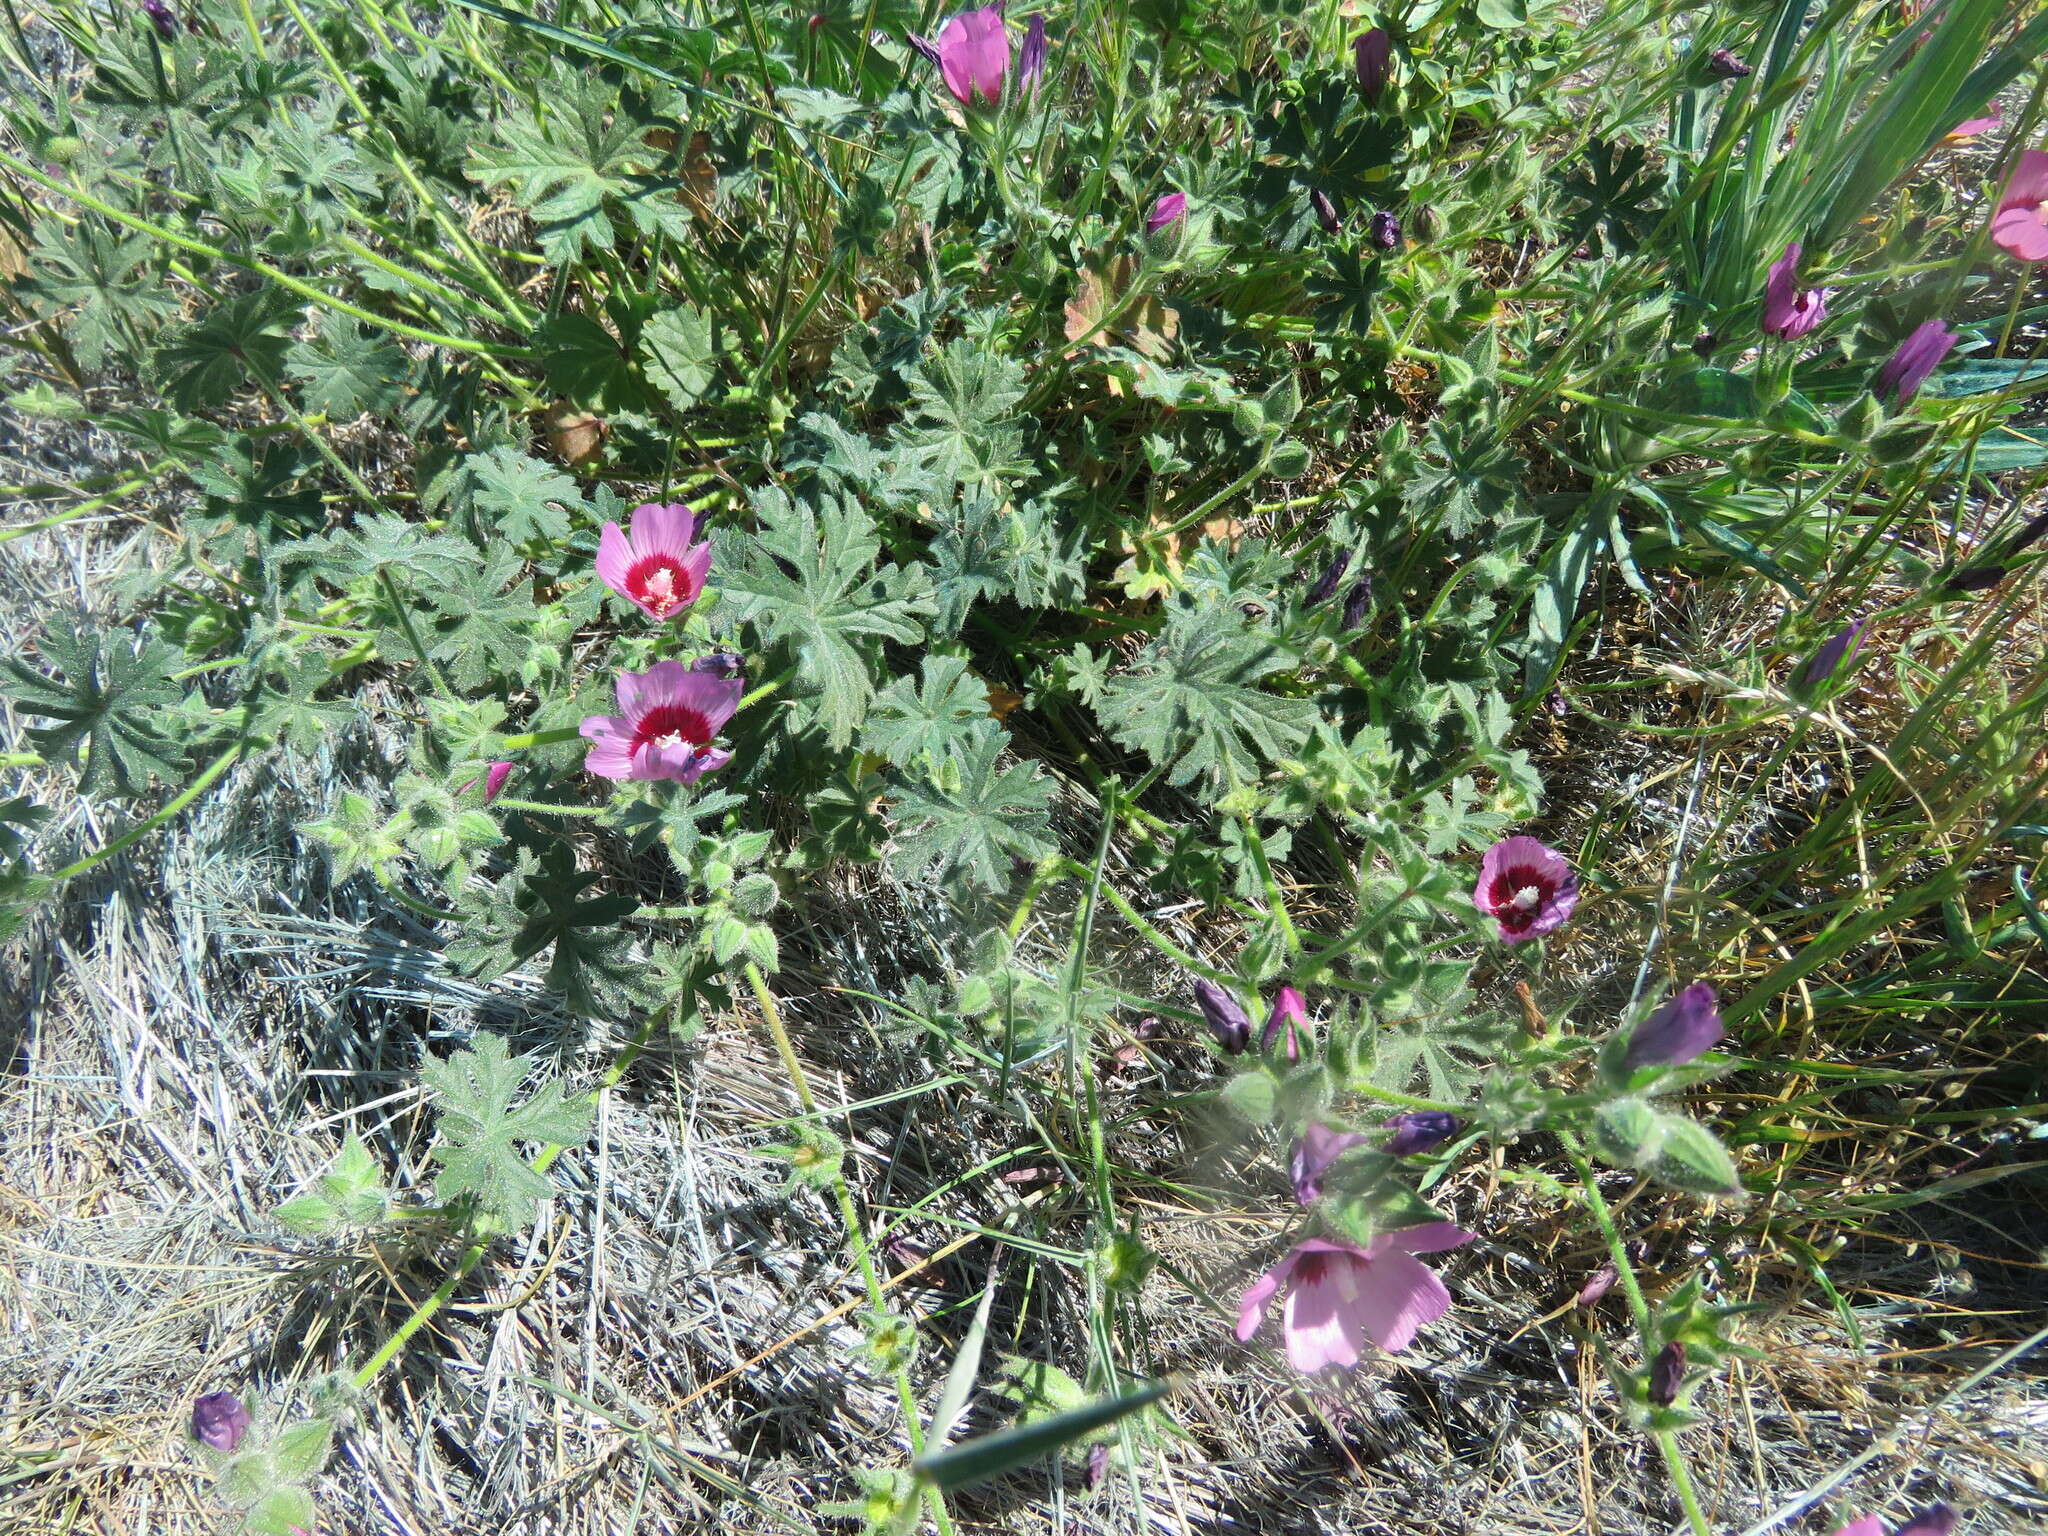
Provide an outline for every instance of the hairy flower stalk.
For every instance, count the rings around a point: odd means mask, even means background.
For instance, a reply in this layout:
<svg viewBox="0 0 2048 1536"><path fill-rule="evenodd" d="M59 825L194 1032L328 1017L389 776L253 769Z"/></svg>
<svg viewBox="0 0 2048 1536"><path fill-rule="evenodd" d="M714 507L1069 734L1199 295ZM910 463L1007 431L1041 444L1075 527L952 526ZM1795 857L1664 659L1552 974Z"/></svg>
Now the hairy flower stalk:
<svg viewBox="0 0 2048 1536"><path fill-rule="evenodd" d="M1296 1370L1309 1374L1329 1365L1356 1366L1368 1340L1390 1354L1406 1348L1422 1325L1447 1314L1452 1301L1441 1280L1412 1255L1450 1249L1469 1241L1473 1235L1450 1223L1439 1221L1379 1235L1364 1247L1321 1238L1306 1239L1244 1292L1236 1334L1242 1342L1252 1339L1275 1296L1283 1296L1282 1331L1287 1357Z"/></svg>
<svg viewBox="0 0 2048 1536"><path fill-rule="evenodd" d="M713 553L709 541L695 541L699 521L686 505L643 504L631 512L630 534L609 521L601 531L595 569L605 584L659 622L681 618L703 589Z"/></svg>

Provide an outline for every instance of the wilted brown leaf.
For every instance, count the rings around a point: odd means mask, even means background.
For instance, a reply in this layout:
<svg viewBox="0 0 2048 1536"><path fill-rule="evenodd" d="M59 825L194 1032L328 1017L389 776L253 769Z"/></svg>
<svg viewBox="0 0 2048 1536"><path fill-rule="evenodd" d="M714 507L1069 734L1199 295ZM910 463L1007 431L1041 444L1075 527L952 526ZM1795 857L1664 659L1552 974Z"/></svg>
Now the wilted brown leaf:
<svg viewBox="0 0 2048 1536"><path fill-rule="evenodd" d="M580 466L595 458L609 429L600 418L565 402L556 402L545 421L550 448L565 465Z"/></svg>

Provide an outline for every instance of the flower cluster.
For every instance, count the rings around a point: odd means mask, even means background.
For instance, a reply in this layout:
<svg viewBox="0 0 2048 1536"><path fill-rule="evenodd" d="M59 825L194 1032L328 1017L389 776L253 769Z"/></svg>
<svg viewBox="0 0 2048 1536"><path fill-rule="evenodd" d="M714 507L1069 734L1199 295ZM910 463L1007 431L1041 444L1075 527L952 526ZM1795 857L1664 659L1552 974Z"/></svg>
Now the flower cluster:
<svg viewBox="0 0 2048 1536"><path fill-rule="evenodd" d="M591 744L584 767L593 774L615 780L669 779L688 784L730 762L732 754L712 743L738 706L743 689L737 655L715 652L690 664L664 659L642 673L621 672L616 683L619 715L585 718L579 732ZM659 623L683 617L703 590L711 560L711 543L697 538L699 522L688 506L645 504L631 512L630 532L608 522L601 532L596 569L605 584Z"/></svg>

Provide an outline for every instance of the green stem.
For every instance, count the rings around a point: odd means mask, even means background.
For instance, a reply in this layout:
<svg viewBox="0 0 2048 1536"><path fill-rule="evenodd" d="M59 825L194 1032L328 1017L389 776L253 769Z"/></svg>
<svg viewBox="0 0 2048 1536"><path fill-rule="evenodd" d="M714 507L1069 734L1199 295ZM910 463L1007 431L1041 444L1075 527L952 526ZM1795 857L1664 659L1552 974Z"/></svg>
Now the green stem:
<svg viewBox="0 0 2048 1536"><path fill-rule="evenodd" d="M1611 1211L1598 1188L1596 1173L1575 1136L1569 1130L1556 1131L1579 1177L1589 1209L1605 1241L1627 1299L1639 1335L1641 1352L1646 1363L1654 1354L1650 1312ZM1711 1527L1702 1511L1675 1433L1669 1429L1652 1431L1694 1536L1712 1536Z"/></svg>
<svg viewBox="0 0 2048 1536"><path fill-rule="evenodd" d="M755 962L747 961L744 973L805 1116L818 1119L818 1107L800 1059L796 1054L773 995ZM834 1169L833 1182L850 1249L861 1274L871 1307L878 1313L886 1309L886 1300L853 1196L842 1169ZM924 1437L907 1368L899 1365L894 1373L913 1457L924 1452ZM935 1488L927 1488L932 1514L941 1532L951 1536L952 1527L942 1494Z"/></svg>
<svg viewBox="0 0 2048 1536"><path fill-rule="evenodd" d="M501 797L494 803L501 809L525 811L530 813L590 817L601 817L609 813L610 806L589 806L547 803L507 797Z"/></svg>
<svg viewBox="0 0 2048 1536"><path fill-rule="evenodd" d="M563 727L535 732L504 736L499 739L500 750L514 751L574 740L580 736L580 727Z"/></svg>
<svg viewBox="0 0 2048 1536"><path fill-rule="evenodd" d="M246 744L239 740L217 758L182 792L155 814L95 852L65 868L43 877L41 883L46 886L59 885L111 858L157 828L174 819L188 807L239 758Z"/></svg>
<svg viewBox="0 0 2048 1536"><path fill-rule="evenodd" d="M117 223L187 252L264 276L283 288L325 308L347 314L386 331L461 352L493 357L530 358L531 349L494 343L431 331L375 312L328 293L259 258L244 256L193 238L108 203L79 188L47 176L20 158L0 149L0 166L28 181Z"/></svg>

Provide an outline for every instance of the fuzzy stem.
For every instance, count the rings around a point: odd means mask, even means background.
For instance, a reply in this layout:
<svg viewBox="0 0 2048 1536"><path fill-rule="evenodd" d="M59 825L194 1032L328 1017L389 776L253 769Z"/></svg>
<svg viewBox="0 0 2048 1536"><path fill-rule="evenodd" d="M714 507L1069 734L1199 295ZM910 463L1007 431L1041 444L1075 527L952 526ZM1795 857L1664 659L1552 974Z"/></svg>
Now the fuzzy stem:
<svg viewBox="0 0 2048 1536"><path fill-rule="evenodd" d="M217 758L183 791L159 811L97 851L63 869L41 878L47 887L61 884L111 858L152 831L172 820L191 804L241 756L246 744L238 740Z"/></svg>
<svg viewBox="0 0 2048 1536"><path fill-rule="evenodd" d="M744 973L805 1116L816 1119L819 1110L801 1062L796 1054L773 995L755 962L747 961ZM860 1273L872 1308L878 1313L886 1309L885 1297L856 1205L842 1168L834 1168L833 1182L849 1246ZM899 1365L894 1372L912 1455L922 1455L925 1442L907 1369ZM942 1494L935 1486L926 1488L934 1521L945 1536L951 1536L952 1527Z"/></svg>
<svg viewBox="0 0 2048 1536"><path fill-rule="evenodd" d="M1653 1356L1650 1312L1611 1211L1598 1188L1596 1174L1576 1137L1569 1130L1556 1131L1579 1177L1589 1209L1605 1241L1626 1296L1639 1335L1641 1351L1646 1362ZM1694 1536L1712 1536L1710 1526L1700 1506L1675 1433L1667 1429L1653 1430L1653 1437L1664 1460Z"/></svg>

